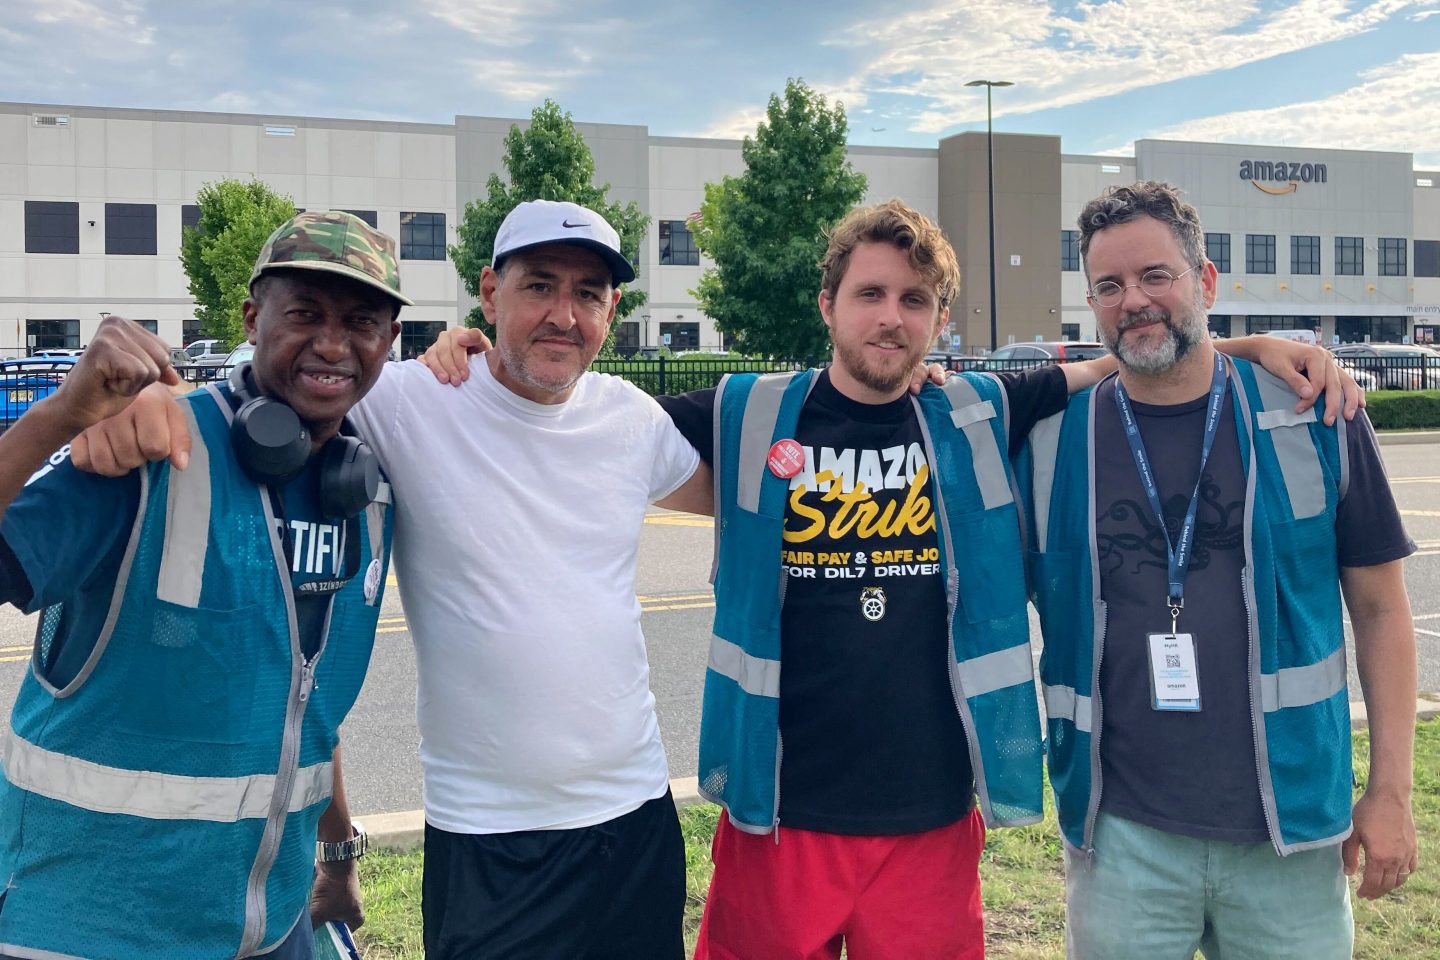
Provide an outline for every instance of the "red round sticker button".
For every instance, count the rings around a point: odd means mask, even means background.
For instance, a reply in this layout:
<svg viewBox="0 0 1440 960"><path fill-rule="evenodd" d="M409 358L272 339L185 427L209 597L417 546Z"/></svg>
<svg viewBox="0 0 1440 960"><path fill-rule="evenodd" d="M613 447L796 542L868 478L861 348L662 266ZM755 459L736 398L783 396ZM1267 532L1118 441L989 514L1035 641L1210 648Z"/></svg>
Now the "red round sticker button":
<svg viewBox="0 0 1440 960"><path fill-rule="evenodd" d="M767 459L768 467L773 474L782 479L790 479L800 472L804 464L804 450L796 440L787 438L775 442L770 449Z"/></svg>

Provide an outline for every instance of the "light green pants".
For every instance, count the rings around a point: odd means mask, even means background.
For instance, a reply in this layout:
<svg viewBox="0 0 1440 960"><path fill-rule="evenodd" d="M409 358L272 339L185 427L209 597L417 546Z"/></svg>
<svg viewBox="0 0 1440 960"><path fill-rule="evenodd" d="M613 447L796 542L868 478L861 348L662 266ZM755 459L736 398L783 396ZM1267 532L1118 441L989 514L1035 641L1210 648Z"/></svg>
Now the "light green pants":
<svg viewBox="0 0 1440 960"><path fill-rule="evenodd" d="M1093 861L1066 849L1067 901L1066 941L1069 960L1192 960L1198 948L1208 960L1350 960L1355 929L1338 845L1280 857L1269 843L1241 844L1196 839L1172 834L1101 813L1095 828Z"/></svg>

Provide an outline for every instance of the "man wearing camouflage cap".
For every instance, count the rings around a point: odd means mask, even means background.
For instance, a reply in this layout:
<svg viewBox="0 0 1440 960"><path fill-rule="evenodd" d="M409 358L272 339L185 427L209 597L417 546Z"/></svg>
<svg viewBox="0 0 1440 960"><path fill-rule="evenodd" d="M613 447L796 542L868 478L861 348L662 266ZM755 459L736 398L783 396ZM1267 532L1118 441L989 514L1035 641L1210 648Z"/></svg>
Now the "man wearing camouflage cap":
<svg viewBox="0 0 1440 960"><path fill-rule="evenodd" d="M179 384L163 343L133 322L109 317L64 383L0 437L0 601L42 613L33 659L16 699L0 783L0 875L7 879L0 916L0 957L176 960L257 956L293 960L312 957L311 921L362 921L355 861L365 844L348 819L340 773L338 729L360 690L374 638L390 544L388 493L372 453L345 432L344 417L377 380L399 327L400 289L394 241L347 213L300 213L274 232L260 254L242 315L255 358L229 378L169 404L191 435L188 450L113 479L79 471L66 454L79 431L126 409L148 383ZM104 449L76 440L76 462L91 466L126 459L126 441L112 438Z"/></svg>

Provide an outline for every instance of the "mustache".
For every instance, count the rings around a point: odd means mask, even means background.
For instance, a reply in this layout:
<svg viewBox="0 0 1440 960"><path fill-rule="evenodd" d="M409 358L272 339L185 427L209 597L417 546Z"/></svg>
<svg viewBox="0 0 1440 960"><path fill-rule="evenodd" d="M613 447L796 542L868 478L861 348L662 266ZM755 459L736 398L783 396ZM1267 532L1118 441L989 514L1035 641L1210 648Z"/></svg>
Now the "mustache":
<svg viewBox="0 0 1440 960"><path fill-rule="evenodd" d="M576 345L582 345L582 338L578 330L573 327L568 330L563 330L552 324L547 323L532 334L530 341L534 342L542 339L555 338L564 339Z"/></svg>
<svg viewBox="0 0 1440 960"><path fill-rule="evenodd" d="M1148 308L1137 313L1126 314L1117 327L1117 332L1123 332L1131 328L1142 324L1158 322L1170 326L1171 316L1169 311L1156 308Z"/></svg>

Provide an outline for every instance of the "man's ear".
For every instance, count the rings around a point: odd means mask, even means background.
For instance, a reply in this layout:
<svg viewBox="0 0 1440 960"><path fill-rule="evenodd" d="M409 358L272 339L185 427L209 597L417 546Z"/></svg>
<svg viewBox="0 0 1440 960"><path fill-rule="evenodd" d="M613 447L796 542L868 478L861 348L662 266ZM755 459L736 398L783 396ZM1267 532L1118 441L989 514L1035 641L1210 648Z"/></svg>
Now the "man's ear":
<svg viewBox="0 0 1440 960"><path fill-rule="evenodd" d="M252 344L256 343L259 304L252 298L247 298L242 305L242 319L247 341Z"/></svg>
<svg viewBox="0 0 1440 960"><path fill-rule="evenodd" d="M482 311L487 321L493 326L495 322L496 311L494 302L495 296L502 282L501 275L488 264L482 268L479 287L479 300Z"/></svg>
<svg viewBox="0 0 1440 960"><path fill-rule="evenodd" d="M833 301L827 291L822 289L818 295L818 305L823 321L828 328L833 328Z"/></svg>
<svg viewBox="0 0 1440 960"><path fill-rule="evenodd" d="M1218 294L1218 271L1214 264L1207 259L1200 270L1201 285L1204 292L1204 305L1207 310L1214 305Z"/></svg>

